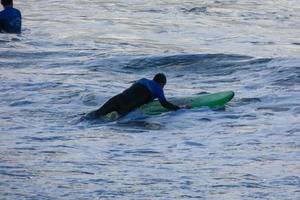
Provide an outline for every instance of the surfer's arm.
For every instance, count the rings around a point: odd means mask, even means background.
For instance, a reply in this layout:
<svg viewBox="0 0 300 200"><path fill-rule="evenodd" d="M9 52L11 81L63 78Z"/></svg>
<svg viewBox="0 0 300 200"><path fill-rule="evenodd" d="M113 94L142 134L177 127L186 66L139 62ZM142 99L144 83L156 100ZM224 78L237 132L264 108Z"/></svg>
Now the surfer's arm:
<svg viewBox="0 0 300 200"><path fill-rule="evenodd" d="M164 94L163 90L160 90L160 92L158 96L158 99L161 105L165 108L169 110L178 111L176 110L180 109L180 107L171 103L167 101L164 95Z"/></svg>
<svg viewBox="0 0 300 200"><path fill-rule="evenodd" d="M160 101L162 100L159 101L162 106L170 110L176 111L176 110L180 109L180 107L171 103L166 100Z"/></svg>

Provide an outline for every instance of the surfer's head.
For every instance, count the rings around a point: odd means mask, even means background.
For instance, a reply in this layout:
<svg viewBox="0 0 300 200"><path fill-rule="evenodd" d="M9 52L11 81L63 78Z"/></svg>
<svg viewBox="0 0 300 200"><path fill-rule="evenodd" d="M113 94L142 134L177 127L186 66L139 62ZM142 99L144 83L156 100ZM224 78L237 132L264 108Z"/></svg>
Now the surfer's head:
<svg viewBox="0 0 300 200"><path fill-rule="evenodd" d="M13 0L1 0L1 4L4 6L2 7L11 6L13 5Z"/></svg>
<svg viewBox="0 0 300 200"><path fill-rule="evenodd" d="M166 77L163 73L159 73L155 75L153 79L154 81L158 83L159 83L163 88L166 83Z"/></svg>

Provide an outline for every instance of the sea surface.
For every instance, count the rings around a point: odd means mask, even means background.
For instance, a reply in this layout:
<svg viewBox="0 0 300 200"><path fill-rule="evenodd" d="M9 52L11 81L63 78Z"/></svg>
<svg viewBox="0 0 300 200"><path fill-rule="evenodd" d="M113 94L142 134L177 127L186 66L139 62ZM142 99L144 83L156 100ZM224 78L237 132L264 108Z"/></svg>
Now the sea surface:
<svg viewBox="0 0 300 200"><path fill-rule="evenodd" d="M159 0L150 1L134 0L39 0L15 1L15 7L21 10L23 15L23 31L20 35L0 34L0 200L71 200L75 199L94 200L186 200L190 199L227 200L300 200L300 0ZM185 109L156 116L143 116L131 114L120 120L106 123L96 120L80 120L83 115L98 108L112 96L120 92L142 77L151 78L158 72L167 74L168 82L165 88L166 97L179 97L230 90L235 91L235 98L222 109Z"/></svg>

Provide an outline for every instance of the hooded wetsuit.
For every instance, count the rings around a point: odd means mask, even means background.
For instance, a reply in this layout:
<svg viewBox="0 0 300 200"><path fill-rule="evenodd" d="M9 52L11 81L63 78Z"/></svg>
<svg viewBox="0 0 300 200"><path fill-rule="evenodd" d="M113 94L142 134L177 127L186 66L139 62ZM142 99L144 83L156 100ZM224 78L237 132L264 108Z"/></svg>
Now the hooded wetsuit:
<svg viewBox="0 0 300 200"><path fill-rule="evenodd" d="M121 93L113 97L109 100L99 109L95 111L95 117L103 116L113 111L117 111L120 115L124 116L131 111L157 98L162 106L170 110L178 110L179 108L178 106L174 105L167 101L164 95L164 92L160 85L156 81L150 80L143 78L134 83L133 85Z"/></svg>

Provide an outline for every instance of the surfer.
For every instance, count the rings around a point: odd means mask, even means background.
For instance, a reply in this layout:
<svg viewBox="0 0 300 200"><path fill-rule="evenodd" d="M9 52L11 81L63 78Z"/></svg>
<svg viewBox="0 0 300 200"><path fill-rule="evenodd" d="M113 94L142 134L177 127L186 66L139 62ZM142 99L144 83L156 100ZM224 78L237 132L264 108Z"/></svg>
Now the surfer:
<svg viewBox="0 0 300 200"><path fill-rule="evenodd" d="M157 98L162 106L170 110L175 111L181 108L189 108L186 106L180 107L169 102L165 98L163 89L167 82L166 77L163 73L159 73L154 76L153 80L148 80L150 79L143 78L137 81L127 89L121 93L115 96L110 99L101 107L99 109L88 114L86 117L91 118L97 118L105 115L111 112L116 111L121 117L127 114L131 111Z"/></svg>
<svg viewBox="0 0 300 200"><path fill-rule="evenodd" d="M3 5L4 9L4 10L0 12L0 32L13 33L21 33L21 12L17 9L13 8L13 0L1 0L1 4Z"/></svg>

